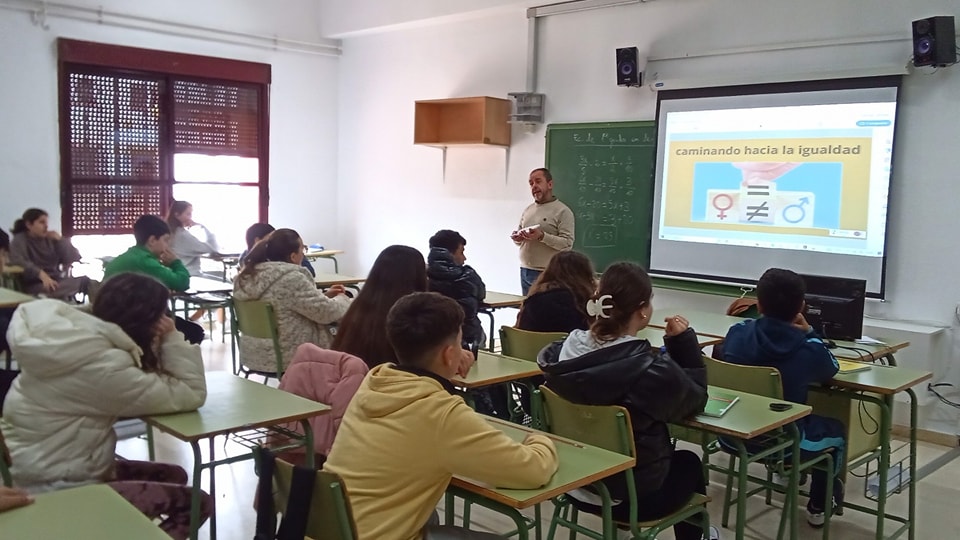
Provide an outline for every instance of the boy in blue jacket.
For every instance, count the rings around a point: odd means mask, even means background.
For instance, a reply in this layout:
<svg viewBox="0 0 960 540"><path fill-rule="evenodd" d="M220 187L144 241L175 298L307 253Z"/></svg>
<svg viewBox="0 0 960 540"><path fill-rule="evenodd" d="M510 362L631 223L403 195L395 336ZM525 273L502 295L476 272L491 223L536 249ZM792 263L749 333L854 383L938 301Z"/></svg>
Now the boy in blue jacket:
<svg viewBox="0 0 960 540"><path fill-rule="evenodd" d="M835 358L803 317L805 285L801 277L790 270L770 268L761 276L756 289L761 318L742 322L730 328L723 345L724 360L733 364L774 367L780 371L785 400L806 405L809 385L828 382L838 371L839 366ZM797 426L803 436L800 445L802 458L807 459L825 451L832 453L836 470L841 470L845 452L845 428L839 420L812 414L798 421ZM807 522L814 527L823 527L826 492L826 475L824 471L813 469ZM842 511L843 491L843 480L836 477L833 488L835 513Z"/></svg>

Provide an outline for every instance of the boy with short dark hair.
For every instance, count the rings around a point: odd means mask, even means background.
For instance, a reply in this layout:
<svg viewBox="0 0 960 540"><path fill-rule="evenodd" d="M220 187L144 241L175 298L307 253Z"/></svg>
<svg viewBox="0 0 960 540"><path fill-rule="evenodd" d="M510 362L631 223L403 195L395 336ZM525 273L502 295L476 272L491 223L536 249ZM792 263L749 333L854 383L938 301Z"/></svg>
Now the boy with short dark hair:
<svg viewBox="0 0 960 540"><path fill-rule="evenodd" d="M136 245L109 262L104 269L104 278L106 279L118 273L131 272L152 276L174 291L186 291L189 287L190 273L182 262L170 248L171 231L167 223L156 215L143 215L135 223L133 229Z"/></svg>
<svg viewBox="0 0 960 540"><path fill-rule="evenodd" d="M785 399L792 402L806 404L809 385L827 382L839 371L839 363L803 317L805 285L801 276L789 270L770 268L761 276L756 289L759 310L762 316L755 320L747 320L730 328L723 345L724 360L735 364L773 367L779 369ZM803 460L825 451L832 451L836 471L842 468L846 446L844 425L837 419L815 415L810 415L796 422L802 436L800 446ZM807 522L815 527L823 526L826 492L826 472L813 469ZM842 509L843 483L841 478L835 478L833 490L834 505L838 512Z"/></svg>
<svg viewBox="0 0 960 540"><path fill-rule="evenodd" d="M454 230L440 230L430 238L427 273L429 280L429 289L455 300L464 311L464 321L462 329L465 348L482 343L486 340L478 314L486 295L485 283L471 266L464 264L466 259L464 253L466 242L465 238Z"/></svg>
<svg viewBox="0 0 960 540"><path fill-rule="evenodd" d="M136 245L106 264L104 271L104 281L114 275L127 272L144 274L154 277L173 291L183 292L189 288L190 276L188 269L170 247L171 231L166 221L155 215L143 215L135 222L133 229ZM203 341L205 334L202 326L177 316L175 319L176 329L184 334L185 340L197 345Z"/></svg>
<svg viewBox="0 0 960 540"><path fill-rule="evenodd" d="M435 532L430 518L454 473L501 487L533 489L546 483L557 469L557 454L551 439L533 433L519 444L494 427L456 395L449 379L468 370L473 356L460 348L463 313L455 301L435 293L413 293L398 300L387 315L386 332L400 364L380 364L369 372L348 407L324 468L343 477L360 538L386 538L414 540ZM492 538L486 534L460 531L458 538Z"/></svg>

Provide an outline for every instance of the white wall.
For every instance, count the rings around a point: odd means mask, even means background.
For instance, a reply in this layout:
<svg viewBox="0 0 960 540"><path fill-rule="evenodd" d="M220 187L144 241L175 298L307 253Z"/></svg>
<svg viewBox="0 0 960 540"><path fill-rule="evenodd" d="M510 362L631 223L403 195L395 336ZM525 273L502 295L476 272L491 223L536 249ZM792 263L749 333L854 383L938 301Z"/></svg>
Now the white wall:
<svg viewBox="0 0 960 540"><path fill-rule="evenodd" d="M517 252L507 237L530 198L525 181L530 169L543 165L545 128L531 135L515 131L507 168L503 149L449 149L444 182L440 150L412 145L414 100L477 95L499 96L525 89L527 22L523 13L499 12L475 18L345 38L341 60L340 141L340 237L351 250L344 266L350 271L365 272L383 246L401 242L426 250L427 237L439 227L458 228L468 240L467 255L492 290L518 291ZM618 88L615 83L614 48L633 45L657 60L647 67L664 78L742 78L746 83L758 75L840 71L880 66L905 65L911 53L910 21L933 15L960 15L956 1L826 0L787 3L762 0L656 0L641 4L541 18L539 89L547 95L547 122L607 121L654 118L656 95L647 89ZM960 266L960 251L954 248L957 184L952 148L960 112L960 66L933 72L928 68L906 77L902 94L891 198L887 274L889 302L869 304L868 315L950 325L960 294L960 281L952 270ZM685 305L712 310L723 309L730 299L660 290L657 301L661 305ZM845 45L837 42L892 37L900 40ZM831 46L812 46L819 41L830 41Z"/></svg>
<svg viewBox="0 0 960 540"><path fill-rule="evenodd" d="M272 223L297 228L306 240L334 244L338 209L329 202L336 195L338 58L297 52L284 52L205 39L182 37L54 17L47 18L48 30L32 24L28 14L0 8L0 98L0 225L7 229L26 207L36 206L50 211L52 221L59 229L59 158L56 38L60 37L272 64L270 176L271 192L270 214ZM311 0L286 0L274 3L246 0L140 2L72 0L71 5L103 6L105 10L181 23L324 44L320 36L316 3ZM221 237L232 232L217 231Z"/></svg>

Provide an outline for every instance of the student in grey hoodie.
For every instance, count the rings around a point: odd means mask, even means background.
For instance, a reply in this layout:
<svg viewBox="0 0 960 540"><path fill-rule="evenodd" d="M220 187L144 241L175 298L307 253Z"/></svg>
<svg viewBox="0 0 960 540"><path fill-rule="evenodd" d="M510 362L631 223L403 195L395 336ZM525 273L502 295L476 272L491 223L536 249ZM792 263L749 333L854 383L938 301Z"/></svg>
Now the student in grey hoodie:
<svg viewBox="0 0 960 540"><path fill-rule="evenodd" d="M680 421L703 410L707 397L706 372L696 336L686 319L678 315L666 318L665 353L635 335L652 319L652 285L646 271L637 264L621 262L612 264L601 277L596 297L588 304L588 312L597 317L589 330L573 330L563 342L557 342L542 350L537 361L545 373L547 386L570 402L591 405L621 405L630 412L637 461L633 469L638 499L637 510L640 521L662 518L684 506L695 492L705 494L705 483L700 458L691 451L673 449L666 424ZM613 518L619 521L629 521L628 494L624 475L619 474L604 480L614 500L624 501L613 506ZM579 491L572 494L575 506L583 510L599 515L599 499L595 494ZM701 525L683 522L673 527L677 540L700 540Z"/></svg>

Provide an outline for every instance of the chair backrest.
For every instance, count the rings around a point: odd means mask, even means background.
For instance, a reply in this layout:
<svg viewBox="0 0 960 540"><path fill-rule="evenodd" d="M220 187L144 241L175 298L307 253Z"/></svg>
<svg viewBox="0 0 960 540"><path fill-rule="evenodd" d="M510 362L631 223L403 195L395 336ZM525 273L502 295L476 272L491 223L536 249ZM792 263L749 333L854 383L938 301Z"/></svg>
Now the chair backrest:
<svg viewBox="0 0 960 540"><path fill-rule="evenodd" d="M629 456L635 456L635 447L629 413L623 406L600 406L576 404L561 397L547 387L542 385L536 393L536 398L541 400L542 424L546 432Z"/></svg>
<svg viewBox="0 0 960 540"><path fill-rule="evenodd" d="M243 301L234 299L233 308L236 325L235 326L241 336L272 340L277 369L278 378L284 371L282 350L280 343L278 326L272 305L266 301L250 300Z"/></svg>
<svg viewBox="0 0 960 540"><path fill-rule="evenodd" d="M704 362L706 366L708 384L720 387L754 394L775 399L783 399L782 382L780 372L776 368L764 366L746 366L729 363L704 356Z"/></svg>
<svg viewBox="0 0 960 540"><path fill-rule="evenodd" d="M317 470L306 532L306 536L314 540L358 540L356 527L344 484L337 474ZM293 465L278 458L275 463L274 480L274 497L276 508L283 515L286 510L287 500L293 476Z"/></svg>
<svg viewBox="0 0 960 540"><path fill-rule="evenodd" d="M565 339L568 334L561 332L537 332L527 331L503 325L500 330L502 353L507 356L529 361L536 362L538 353L547 345L555 341Z"/></svg>

